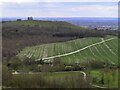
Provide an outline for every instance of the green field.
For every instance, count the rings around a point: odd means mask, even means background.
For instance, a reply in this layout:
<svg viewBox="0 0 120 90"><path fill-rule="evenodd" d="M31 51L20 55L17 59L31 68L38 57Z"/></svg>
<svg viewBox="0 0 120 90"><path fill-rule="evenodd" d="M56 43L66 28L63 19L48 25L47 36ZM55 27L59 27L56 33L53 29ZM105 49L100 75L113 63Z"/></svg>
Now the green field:
<svg viewBox="0 0 120 90"><path fill-rule="evenodd" d="M94 37L88 38L84 38L70 41L58 43L53 43L40 45L29 47L24 48L17 56L22 60L27 57L37 61L38 60L44 60L44 62L51 62L56 59L59 59L61 63L68 64L76 63L80 63L82 64L94 61L102 62L114 65L118 65L118 41L117 37L112 36L108 36L104 38L92 38Z"/></svg>
<svg viewBox="0 0 120 90"><path fill-rule="evenodd" d="M108 88L118 88L118 70L116 69L117 70L111 69L98 69L94 70L84 71L85 72L87 76L85 80L84 77L84 75L80 72L82 71L78 71L74 72L76 71L64 72L39 72L31 74L17 74L12 75L12 80L14 80L14 82L10 85L17 87L23 87L28 88L26 87L32 88L36 87L40 88L38 87L44 88L44 87L48 88L52 87L51 88L55 87L53 88L59 88L57 87L62 88L89 88L87 87L92 88L90 87L97 88L103 88L101 87Z"/></svg>
<svg viewBox="0 0 120 90"><path fill-rule="evenodd" d="M52 72L54 73L49 72L45 73L41 72L42 73L26 74L20 74L12 75L12 76L9 81L8 83L7 81L8 85L10 82L10 84L12 87L23 88L83 88L90 87L89 83L84 81L83 76L84 75L79 72Z"/></svg>

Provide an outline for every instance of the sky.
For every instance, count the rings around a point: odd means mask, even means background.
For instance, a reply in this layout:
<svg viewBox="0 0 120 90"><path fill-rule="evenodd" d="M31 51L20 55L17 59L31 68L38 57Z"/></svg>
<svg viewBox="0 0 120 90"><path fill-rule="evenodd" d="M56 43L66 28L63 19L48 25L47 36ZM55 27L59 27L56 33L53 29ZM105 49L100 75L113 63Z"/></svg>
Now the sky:
<svg viewBox="0 0 120 90"><path fill-rule="evenodd" d="M2 12L0 16L1 17L26 17L30 16L37 17L118 17L118 0L114 0L114 3L113 0L84 0L84 3L83 0L51 0L1 0L0 3L0 7Z"/></svg>

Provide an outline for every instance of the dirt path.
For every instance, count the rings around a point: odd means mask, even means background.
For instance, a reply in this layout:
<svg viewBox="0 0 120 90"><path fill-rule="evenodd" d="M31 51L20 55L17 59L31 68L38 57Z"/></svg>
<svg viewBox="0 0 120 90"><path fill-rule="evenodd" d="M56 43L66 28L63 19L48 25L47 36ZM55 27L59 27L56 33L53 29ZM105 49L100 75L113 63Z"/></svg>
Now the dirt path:
<svg viewBox="0 0 120 90"><path fill-rule="evenodd" d="M58 55L45 58L42 58L42 60L54 59L55 58L66 56L74 54L84 50L93 46L101 44L114 39L116 38L109 38L111 39L103 40L100 42L89 45L83 48L69 53ZM34 61L39 61L41 59L38 59Z"/></svg>
<svg viewBox="0 0 120 90"><path fill-rule="evenodd" d="M102 87L97 85L91 84L93 87L100 88L108 88L106 87Z"/></svg>

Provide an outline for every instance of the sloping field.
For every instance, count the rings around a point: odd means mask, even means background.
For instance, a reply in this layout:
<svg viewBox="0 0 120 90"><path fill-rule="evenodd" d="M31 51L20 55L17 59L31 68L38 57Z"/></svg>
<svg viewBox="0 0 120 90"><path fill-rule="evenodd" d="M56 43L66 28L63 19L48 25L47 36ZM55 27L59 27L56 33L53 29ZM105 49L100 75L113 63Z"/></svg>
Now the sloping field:
<svg viewBox="0 0 120 90"><path fill-rule="evenodd" d="M37 61L38 60L44 60L44 62L51 62L56 59L58 59L63 63L67 64L78 63L84 63L92 61L101 61L106 63L113 64L117 65L118 63L118 41L117 37L109 36L108 36L104 38L84 38L70 41L66 42L59 43L55 43L40 45L31 47L27 47L25 48L17 55L21 60L25 58L26 57L30 58Z"/></svg>

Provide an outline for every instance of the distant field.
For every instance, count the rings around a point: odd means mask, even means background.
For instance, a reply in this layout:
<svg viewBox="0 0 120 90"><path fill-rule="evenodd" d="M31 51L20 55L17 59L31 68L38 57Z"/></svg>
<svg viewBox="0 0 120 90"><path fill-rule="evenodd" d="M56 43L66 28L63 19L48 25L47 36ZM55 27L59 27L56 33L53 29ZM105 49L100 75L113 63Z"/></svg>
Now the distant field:
<svg viewBox="0 0 120 90"><path fill-rule="evenodd" d="M78 63L82 63L89 62L93 60L94 61L98 60L104 62L111 64L113 64L117 65L118 63L118 41L117 37L109 36L107 36L107 37L103 39L101 38L86 38L74 40L66 42L60 43L55 43L39 45L31 47L27 47L25 48L17 55L21 60L26 57L30 58L34 60L38 60L43 59L45 63L46 62L51 62L56 58L60 60L62 64L63 63L67 64ZM96 43L98 43L98 44L92 46L89 45L91 45ZM91 47L85 48L87 45ZM104 40L105 42L102 41ZM100 43L98 42L102 42ZM83 49L84 48L86 49ZM84 50L81 50L82 49Z"/></svg>

